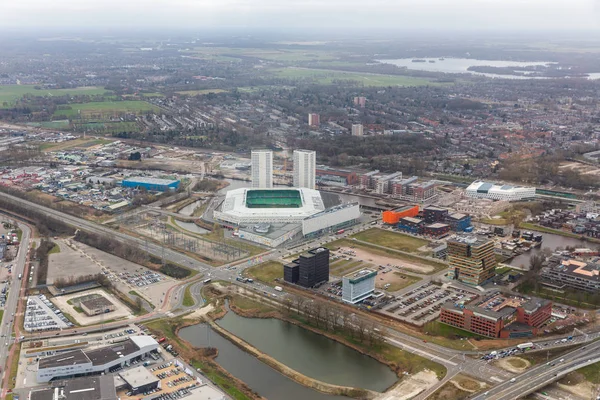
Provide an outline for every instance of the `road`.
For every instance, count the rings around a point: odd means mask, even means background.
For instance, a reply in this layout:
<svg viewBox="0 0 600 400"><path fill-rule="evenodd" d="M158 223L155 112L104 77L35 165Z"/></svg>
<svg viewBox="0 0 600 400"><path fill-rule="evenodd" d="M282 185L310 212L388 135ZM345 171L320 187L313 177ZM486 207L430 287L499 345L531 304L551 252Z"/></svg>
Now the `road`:
<svg viewBox="0 0 600 400"><path fill-rule="evenodd" d="M540 389L561 378L569 373L585 366L600 361L600 342L594 342L579 348L548 362L536 366L517 376L494 387L488 391L472 398L478 400L513 400L523 397Z"/></svg>
<svg viewBox="0 0 600 400"><path fill-rule="evenodd" d="M31 230L26 224L19 224L19 228L23 231L17 256L12 263L13 264L9 290L0 327L0 363L6 367L7 364L10 347L14 340L12 335L14 322L14 314L16 313L20 295L25 282L27 282L27 277L23 276L22 280L18 279L19 274L23 274L26 262L30 244ZM0 389L4 383L4 377L5 371L3 371L2 380L0 380Z"/></svg>
<svg viewBox="0 0 600 400"><path fill-rule="evenodd" d="M169 300L164 303L161 309L136 320L138 322L153 318L174 315L171 310L179 309L183 311L182 303L185 286L192 284L191 290L194 296L198 300L203 278L207 277L233 282L238 275L247 265L245 260L237 261L218 268L214 268L193 258L149 241L128 235L98 224L75 217L1 192L0 196L20 204L25 204L78 228L94 233L111 236L131 245L142 249L154 255L199 271L203 275L192 282L186 282L172 289L166 296ZM444 365L448 370L448 376L452 376L459 372L463 372L485 381L493 383L499 383L511 378L513 374L490 365L486 361L466 357L464 353L474 353L445 348L431 343L424 343L422 340L392 329L388 329L388 339L391 344L409 352L414 353ZM266 252L262 256L264 261L279 258L304 249L316 246L328 241L325 237L305 242L284 254L281 250L274 250ZM273 288L255 283L258 292L270 297L281 295ZM16 307L16 298L15 291L11 291L12 300L11 307ZM352 230L366 229L370 227L366 224ZM112 325L106 323L105 328ZM331 239L338 239L346 235ZM5 358L6 354L0 354Z"/></svg>

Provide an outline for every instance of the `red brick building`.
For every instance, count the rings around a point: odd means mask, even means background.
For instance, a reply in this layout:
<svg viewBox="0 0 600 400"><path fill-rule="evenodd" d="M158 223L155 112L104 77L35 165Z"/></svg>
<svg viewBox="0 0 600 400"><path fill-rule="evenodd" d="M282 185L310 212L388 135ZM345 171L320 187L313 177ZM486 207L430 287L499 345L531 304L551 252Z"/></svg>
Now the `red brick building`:
<svg viewBox="0 0 600 400"><path fill-rule="evenodd" d="M491 337L509 338L528 337L537 335L539 328L550 318L552 309L552 301L535 298L527 299L517 299L513 297L504 297L496 295L495 297L477 305L459 305L452 303L447 303L441 308L440 317L440 322L484 336Z"/></svg>

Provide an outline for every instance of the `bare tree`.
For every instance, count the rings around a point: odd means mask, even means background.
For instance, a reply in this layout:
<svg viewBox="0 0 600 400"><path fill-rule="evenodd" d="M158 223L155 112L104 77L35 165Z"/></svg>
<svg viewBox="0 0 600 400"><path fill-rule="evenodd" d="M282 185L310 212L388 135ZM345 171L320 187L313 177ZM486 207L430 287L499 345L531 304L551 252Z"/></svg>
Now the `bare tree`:
<svg viewBox="0 0 600 400"><path fill-rule="evenodd" d="M294 302L292 298L290 296L286 296L283 300L282 305L282 309L285 315L289 315L291 314L291 310L293 306Z"/></svg>
<svg viewBox="0 0 600 400"><path fill-rule="evenodd" d="M322 323L322 316L324 309L324 304L320 301L317 300L313 302L314 319L317 327L317 328L321 327Z"/></svg>
<svg viewBox="0 0 600 400"><path fill-rule="evenodd" d="M366 336L368 329L368 324L365 320L361 318L357 318L354 323L353 326L355 326L356 331L358 335L359 341L364 342L366 338Z"/></svg>
<svg viewBox="0 0 600 400"><path fill-rule="evenodd" d="M296 295L293 296L293 301L294 301L297 313L299 315L303 308L304 303L305 305L306 300L304 297Z"/></svg>

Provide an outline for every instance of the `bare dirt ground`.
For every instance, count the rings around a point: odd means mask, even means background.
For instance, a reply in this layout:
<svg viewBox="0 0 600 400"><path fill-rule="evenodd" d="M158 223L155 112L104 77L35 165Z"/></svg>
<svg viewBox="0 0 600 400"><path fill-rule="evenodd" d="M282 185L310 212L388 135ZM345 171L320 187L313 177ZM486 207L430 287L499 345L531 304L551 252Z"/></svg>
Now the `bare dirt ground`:
<svg viewBox="0 0 600 400"><path fill-rule="evenodd" d="M400 266L400 268L394 270L401 272L404 270L412 271L417 273L424 274L430 273L434 271L434 268L430 266L415 264L404 260L386 256L377 255L360 248L352 248L354 249L343 248L343 250L352 250L357 255L353 258L358 259L378 265L386 266L387 264Z"/></svg>
<svg viewBox="0 0 600 400"><path fill-rule="evenodd" d="M110 320L122 318L133 318L133 317L128 308L119 301L119 300L100 289L94 289L88 291L80 292L69 295L55 297L51 299L53 303L63 311L68 313L81 325L89 325L99 323ZM69 300L91 294L98 294L106 298L116 306L115 310L111 312L94 316L88 316L87 314L77 312L74 308L75 304L71 305L67 303Z"/></svg>
<svg viewBox="0 0 600 400"><path fill-rule="evenodd" d="M521 373L531 366L531 364L528 360L518 357L508 357L506 358L500 359L495 362L496 365L501 368L514 373Z"/></svg>
<svg viewBox="0 0 600 400"><path fill-rule="evenodd" d="M376 397L376 400L407 400L416 396L420 393L434 386L438 381L436 374L429 370L423 370L414 375L406 377L396 386L391 390Z"/></svg>
<svg viewBox="0 0 600 400"><path fill-rule="evenodd" d="M596 385L593 384L587 381L582 381L575 384L568 384L556 383L557 387L563 390L586 399L593 399L596 392Z"/></svg>
<svg viewBox="0 0 600 400"><path fill-rule="evenodd" d="M575 162L567 162L561 164L558 168L563 170L566 169L576 171L584 175L589 175L600 176L600 168L581 163Z"/></svg>
<svg viewBox="0 0 600 400"><path fill-rule="evenodd" d="M389 292L393 292L401 290L410 285L420 282L421 280L417 278L412 279L406 274L402 274L407 277L404 277L401 275L396 274L394 270L384 274L380 273L377 274L375 286L380 289L383 289L386 284L390 284L387 290Z"/></svg>
<svg viewBox="0 0 600 400"><path fill-rule="evenodd" d="M198 309L191 313L185 316L184 319L197 319L209 313L215 309L213 305L212 304L208 304L208 305Z"/></svg>

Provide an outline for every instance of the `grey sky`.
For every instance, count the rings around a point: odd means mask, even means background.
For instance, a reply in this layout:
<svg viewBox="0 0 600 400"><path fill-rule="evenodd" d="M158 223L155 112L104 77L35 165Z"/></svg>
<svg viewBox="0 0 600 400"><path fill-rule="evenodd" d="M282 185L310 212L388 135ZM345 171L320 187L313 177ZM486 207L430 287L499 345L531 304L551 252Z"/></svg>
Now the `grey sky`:
<svg viewBox="0 0 600 400"><path fill-rule="evenodd" d="M600 0L0 0L0 26L19 27L124 27L190 28L233 27L282 28L344 28L363 30L374 28L393 29L412 28L435 29L487 29L520 30L524 29L547 30L600 29Z"/></svg>

